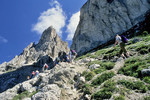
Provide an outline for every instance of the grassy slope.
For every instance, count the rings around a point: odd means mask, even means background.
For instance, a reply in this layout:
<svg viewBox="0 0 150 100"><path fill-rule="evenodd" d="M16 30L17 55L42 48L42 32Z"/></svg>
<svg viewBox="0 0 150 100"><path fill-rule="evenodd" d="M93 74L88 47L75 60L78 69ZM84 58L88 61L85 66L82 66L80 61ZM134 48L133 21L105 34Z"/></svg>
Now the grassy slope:
<svg viewBox="0 0 150 100"><path fill-rule="evenodd" d="M150 35L145 35L147 36L138 36L131 39L129 41L126 47L129 53L130 53L130 57L126 59L125 58L125 62L124 67L121 68L116 75L112 72L106 72L109 70L113 69L114 64L115 66L115 60L113 59L120 57L117 57L119 52L119 47L118 45L115 49L110 46L106 47L103 49L96 51L92 53L89 53L85 55L78 58L76 59L78 60L86 58L94 58L95 60L88 63L87 62L87 66L89 66L93 64L98 64L102 67L98 67L100 68L93 70L94 69L90 69L90 71L86 71L82 74L85 78L86 79L86 83L82 86L82 90L84 93L84 95L87 94L91 95L91 98L95 100L99 100L108 99L112 98L116 100L125 100L127 94L132 94L133 90L136 93L147 93L150 89L150 77L148 76L142 76L141 74L141 70L144 69L148 68L150 65ZM128 79L124 79L117 81L112 80L112 76L113 77L120 74L124 75L128 77L133 77L137 79L138 80L134 81ZM149 100L150 96L146 96L148 97L144 97L145 100ZM102 74L98 76L93 80L92 80L97 74ZM118 96L114 96L114 94L119 94ZM100 85L103 84L103 86ZM97 87L102 87L100 88ZM120 88L121 86L121 90Z"/></svg>

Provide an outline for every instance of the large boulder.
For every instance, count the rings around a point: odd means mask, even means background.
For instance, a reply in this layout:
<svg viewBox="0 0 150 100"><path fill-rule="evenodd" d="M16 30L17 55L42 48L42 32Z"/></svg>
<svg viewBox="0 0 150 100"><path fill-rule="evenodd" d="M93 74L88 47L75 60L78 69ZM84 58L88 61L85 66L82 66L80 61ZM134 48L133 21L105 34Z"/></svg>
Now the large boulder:
<svg viewBox="0 0 150 100"><path fill-rule="evenodd" d="M55 84L50 84L52 85L47 85L44 87L43 87L41 91L36 94L32 96L32 100L59 100L61 93L61 91L59 87Z"/></svg>
<svg viewBox="0 0 150 100"><path fill-rule="evenodd" d="M138 23L144 20L145 19L144 15L149 9L150 11L150 5L149 0L88 0L81 9L80 12L80 21L76 30L71 47L71 49L75 49L78 53L79 55L90 50L91 50L96 47L105 43L106 43L114 38L116 34L119 34L129 29Z"/></svg>
<svg viewBox="0 0 150 100"><path fill-rule="evenodd" d="M145 76L147 75L150 76L150 69L143 69L141 72L142 75Z"/></svg>

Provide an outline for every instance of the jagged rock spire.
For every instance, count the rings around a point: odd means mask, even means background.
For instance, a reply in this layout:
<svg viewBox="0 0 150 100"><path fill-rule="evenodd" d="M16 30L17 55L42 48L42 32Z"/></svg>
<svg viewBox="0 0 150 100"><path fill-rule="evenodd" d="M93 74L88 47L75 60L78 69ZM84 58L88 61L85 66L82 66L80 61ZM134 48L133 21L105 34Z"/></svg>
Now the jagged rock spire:
<svg viewBox="0 0 150 100"><path fill-rule="evenodd" d="M7 63L5 67L9 65L10 67L10 65L15 68L18 68L25 64L31 64L36 63L41 59L45 58L45 57L50 57L51 59L55 59L55 57L57 57L59 52L62 51L66 52L67 54L69 51L68 43L61 40L61 39L57 34L54 28L52 26L48 28L43 32L43 33L38 43L38 44L31 43L29 46L27 46L19 56L17 56L9 62ZM41 61L43 62L39 65L41 65L45 62ZM1 68L0 71L1 73ZM46 59L45 61L47 61ZM5 69L4 67L3 69ZM48 59L50 58L47 58Z"/></svg>

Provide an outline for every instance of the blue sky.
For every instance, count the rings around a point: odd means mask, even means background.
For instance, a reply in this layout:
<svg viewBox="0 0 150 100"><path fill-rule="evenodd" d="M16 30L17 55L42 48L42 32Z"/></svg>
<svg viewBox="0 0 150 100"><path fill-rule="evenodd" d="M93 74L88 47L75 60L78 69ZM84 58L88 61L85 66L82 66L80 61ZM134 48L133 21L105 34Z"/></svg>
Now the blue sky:
<svg viewBox="0 0 150 100"><path fill-rule="evenodd" d="M79 19L80 12L79 11L80 9L87 0L0 0L0 64L5 61L9 61L15 57L15 55L19 55L23 50L26 47L32 42L38 42L43 31L47 28L52 25L56 30L59 35L64 41L68 41L70 46L73 35L75 30L78 23Z"/></svg>

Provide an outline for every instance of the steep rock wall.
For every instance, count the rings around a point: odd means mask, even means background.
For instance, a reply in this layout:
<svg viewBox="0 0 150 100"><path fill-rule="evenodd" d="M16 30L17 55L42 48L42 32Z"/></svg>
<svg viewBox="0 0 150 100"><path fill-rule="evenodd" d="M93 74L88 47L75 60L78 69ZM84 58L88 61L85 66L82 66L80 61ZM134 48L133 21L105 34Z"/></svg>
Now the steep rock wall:
<svg viewBox="0 0 150 100"><path fill-rule="evenodd" d="M86 4L82 7L80 11L81 13L80 17L80 21L75 33L71 47L71 49L75 49L78 53L79 55L92 49L100 45L105 43L114 38L116 34L120 34L120 33L125 31L129 29L135 25L139 22L144 20L143 14L144 15L150 8L150 4L149 0L88 0Z"/></svg>

